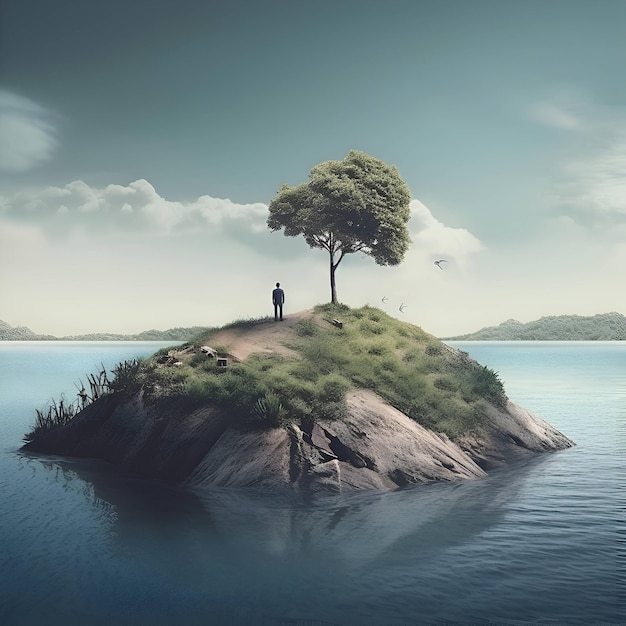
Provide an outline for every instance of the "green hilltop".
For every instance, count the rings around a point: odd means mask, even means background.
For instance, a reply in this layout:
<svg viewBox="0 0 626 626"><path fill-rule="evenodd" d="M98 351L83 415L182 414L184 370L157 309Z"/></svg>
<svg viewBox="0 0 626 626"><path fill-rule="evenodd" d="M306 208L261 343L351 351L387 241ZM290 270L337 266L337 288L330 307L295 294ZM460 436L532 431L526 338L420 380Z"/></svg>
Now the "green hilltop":
<svg viewBox="0 0 626 626"><path fill-rule="evenodd" d="M471 360L465 353L451 348L418 327L398 320L377 309L368 306L357 309L331 304L318 306L294 323L284 325L267 319L239 321L224 327L206 330L190 342L176 349L164 348L150 358L128 362L117 366L108 391L126 394L142 393L146 403L178 398L193 406L212 405L229 412L239 428L269 428L309 419L341 419L346 413L345 396L350 389L361 388L370 390L423 426L454 438L472 430L487 414L487 404L504 407L507 399L497 373ZM234 336L253 336L269 324L281 332L281 342L272 350L255 352L240 360L233 356L231 346L214 343L227 330ZM228 367L222 367L201 348L210 345L217 355L227 359ZM25 439L33 442L47 429L36 427Z"/></svg>

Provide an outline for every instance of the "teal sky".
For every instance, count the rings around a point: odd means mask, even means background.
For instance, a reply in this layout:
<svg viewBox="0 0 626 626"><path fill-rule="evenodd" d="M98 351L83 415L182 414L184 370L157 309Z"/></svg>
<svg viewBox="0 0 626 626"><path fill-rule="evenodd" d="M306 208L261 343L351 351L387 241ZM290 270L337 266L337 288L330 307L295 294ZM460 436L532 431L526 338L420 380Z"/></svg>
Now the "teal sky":
<svg viewBox="0 0 626 626"><path fill-rule="evenodd" d="M626 312L626 84L624 80L626 4L623 0L470 0L164 1L4 0L0 9L0 320L54 334L210 325L268 313L271 287L278 279L284 284L291 313L329 300L325 254L264 229L267 206L282 183L303 183L313 165L359 149L396 166L412 192L411 249L401 266L381 269L371 259L347 257L338 270L339 299L351 305L372 304L440 336L470 331L512 318L528 321L545 315ZM438 258L449 259L443 271L432 264Z"/></svg>

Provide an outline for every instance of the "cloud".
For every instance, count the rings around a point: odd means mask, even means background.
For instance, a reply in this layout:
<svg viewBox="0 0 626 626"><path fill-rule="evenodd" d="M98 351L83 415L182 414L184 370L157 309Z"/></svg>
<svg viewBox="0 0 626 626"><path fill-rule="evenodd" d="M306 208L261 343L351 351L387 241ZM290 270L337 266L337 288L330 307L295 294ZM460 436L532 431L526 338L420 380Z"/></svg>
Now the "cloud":
<svg viewBox="0 0 626 626"><path fill-rule="evenodd" d="M267 207L264 203L238 204L228 199L216 198L206 195L187 202L167 199L160 195L148 181L141 179L126 185L111 184L105 187L93 187L80 180L73 181L62 187L51 187L30 191L24 191L0 198L0 206L5 214L15 219L30 220L44 219L49 223L55 220L69 220L75 225L82 223L92 225L96 223L105 224L110 228L145 230L153 230L169 233L173 231L204 227L214 231L235 223L248 232L258 232L266 228Z"/></svg>
<svg viewBox="0 0 626 626"><path fill-rule="evenodd" d="M34 102L28 99L5 90L0 90L0 170L7 172L22 172L30 170L51 158L52 154L57 143L55 136L55 129L50 120L50 113Z"/></svg>
<svg viewBox="0 0 626 626"><path fill-rule="evenodd" d="M412 200L410 204L411 214L411 219L409 223L411 238L413 242L412 247L419 249L422 254L453 260L459 265L465 266L470 256L484 249L482 242L466 229L447 226L436 219L425 205L418 200Z"/></svg>
<svg viewBox="0 0 626 626"><path fill-rule="evenodd" d="M160 195L148 181L141 179L127 185L111 184L104 187L93 187L81 180L73 181L62 187L51 186L46 188L19 192L9 196L0 197L0 211L14 220L37 222L42 225L67 224L92 226L96 224L118 231L138 230L168 233L204 230L210 232L244 232L251 236L267 232L266 221L269 207L263 203L239 204L227 199L203 195L190 201L170 200ZM411 215L409 228L413 245L424 254L451 257L463 263L470 255L483 249L482 243L466 229L446 226L435 218L427 207L417 199L410 203Z"/></svg>
<svg viewBox="0 0 626 626"><path fill-rule="evenodd" d="M583 213L603 219L617 218L622 222L626 217L626 136L614 138L608 146L592 155L569 163L564 167L568 180L561 195L561 202L575 207Z"/></svg>
<svg viewBox="0 0 626 626"><path fill-rule="evenodd" d="M581 226L603 232L612 239L626 224L626 108L595 103L586 94L576 93L562 94L556 100L567 104L558 104L548 101L537 103L531 107L531 115L537 121L549 126L576 132L560 136L557 148L564 156L551 173L551 193L546 199L545 205L550 209L550 218L557 214L571 219Z"/></svg>
<svg viewBox="0 0 626 626"><path fill-rule="evenodd" d="M531 105L530 113L532 118L536 121L545 125L556 128L566 130L576 130L581 128L583 122L579 118L562 106L547 102L542 102Z"/></svg>

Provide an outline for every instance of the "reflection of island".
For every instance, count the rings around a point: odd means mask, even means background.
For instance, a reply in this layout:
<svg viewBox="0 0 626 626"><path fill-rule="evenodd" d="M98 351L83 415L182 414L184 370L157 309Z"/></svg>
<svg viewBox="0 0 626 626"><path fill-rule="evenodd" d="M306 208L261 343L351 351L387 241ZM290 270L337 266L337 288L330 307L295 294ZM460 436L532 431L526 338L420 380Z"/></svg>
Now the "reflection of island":
<svg viewBox="0 0 626 626"><path fill-rule="evenodd" d="M405 622L416 606L422 618L447 615L446 599L462 591L476 573L467 571L467 553L482 543L480 537L500 528L527 486L554 455L541 455L494 472L481 480L433 484L387 492L358 492L310 497L303 494L215 489L192 490L130 476L103 462L55 460L45 462L61 485L82 494L86 505L102 523L110 552L108 571L121 573L124 583L138 586L132 595L150 596L152 605L134 607L145 623L168 624L174 610L180 623L262 624L272 626L299 623L355 625ZM116 609L112 606L106 618L114 618Z"/></svg>
<svg viewBox="0 0 626 626"><path fill-rule="evenodd" d="M101 510L105 502L114 507L113 526L114 542L121 554L142 552L139 544L143 544L148 558L152 547L160 543L160 550L171 549L192 560L198 557L199 547L208 559L212 553L225 551L278 559L317 559L321 553L330 562L336 561L357 569L381 557L403 559L410 552L413 557L465 542L472 536L484 531L499 520L532 473L551 457L539 456L496 471L481 480L449 483L435 483L388 492L353 492L341 494L311 496L294 493L222 489L188 489L128 475L104 462L53 460L46 463L56 474L56 480L68 483L79 478L91 487L83 490L89 505Z"/></svg>

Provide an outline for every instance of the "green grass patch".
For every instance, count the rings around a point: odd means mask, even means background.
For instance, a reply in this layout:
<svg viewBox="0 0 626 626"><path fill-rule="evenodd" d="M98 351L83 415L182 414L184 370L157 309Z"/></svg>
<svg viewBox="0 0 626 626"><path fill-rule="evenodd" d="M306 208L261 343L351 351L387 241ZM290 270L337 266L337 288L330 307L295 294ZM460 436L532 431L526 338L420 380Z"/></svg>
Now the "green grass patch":
<svg viewBox="0 0 626 626"><path fill-rule="evenodd" d="M141 389L148 403L163 397L181 396L198 406L206 404L228 412L236 426L243 428L267 428L280 426L292 421L323 419L342 419L346 414L346 395L353 387L370 389L420 424L454 438L480 426L486 415L488 404L504 407L507 400L498 374L451 349L418 327L400 321L373 307L351 309L344 305L328 305L315 307L312 318L301 320L294 324L288 347L298 355L290 358L276 354L253 354L241 362L232 362L226 367L218 367L215 360L200 352L201 345L211 345L211 339L220 329L209 329L198 336L194 342L185 346L190 348L185 364L175 366L167 360L168 349L159 350L151 359L128 362L115 368L110 392L125 393ZM272 320L264 317L236 321L223 328L239 328L244 332ZM56 420L55 411L41 413L40 429ZM228 355L228 346L212 345L219 355ZM65 423L67 410L59 414L58 421ZM340 320L343 327L338 327L332 320Z"/></svg>

